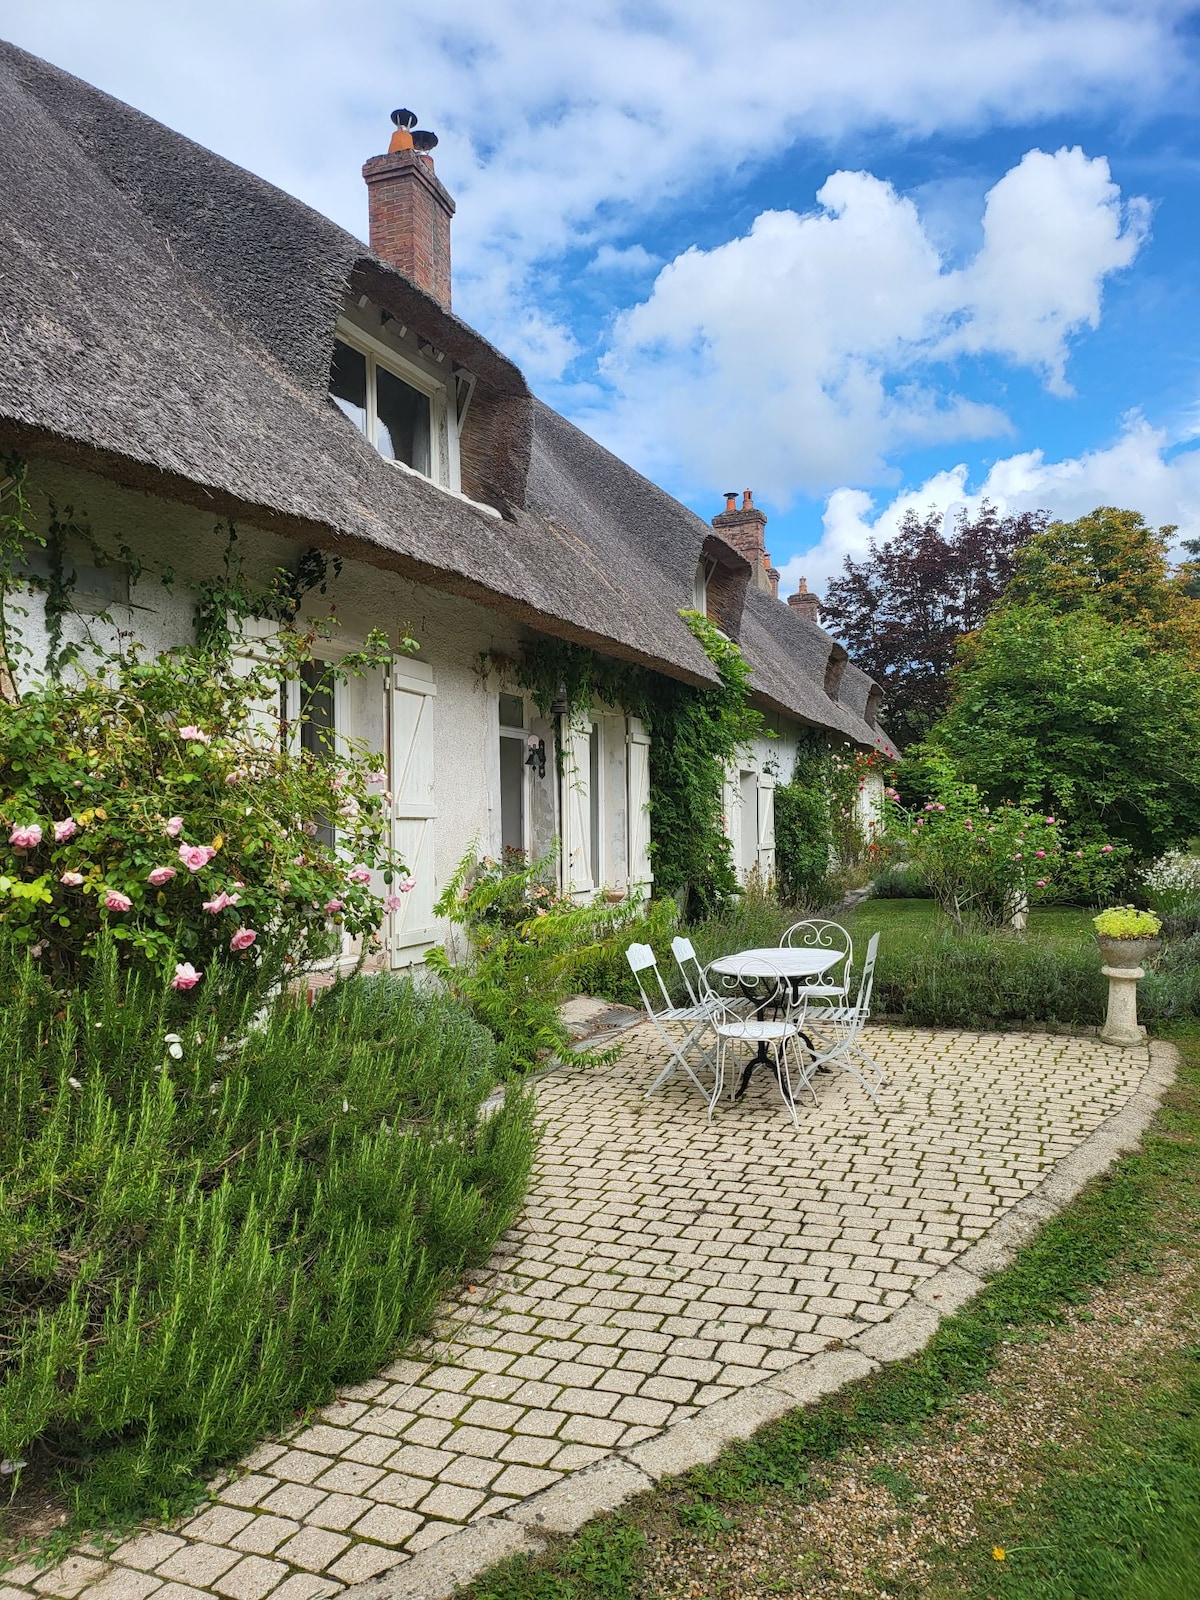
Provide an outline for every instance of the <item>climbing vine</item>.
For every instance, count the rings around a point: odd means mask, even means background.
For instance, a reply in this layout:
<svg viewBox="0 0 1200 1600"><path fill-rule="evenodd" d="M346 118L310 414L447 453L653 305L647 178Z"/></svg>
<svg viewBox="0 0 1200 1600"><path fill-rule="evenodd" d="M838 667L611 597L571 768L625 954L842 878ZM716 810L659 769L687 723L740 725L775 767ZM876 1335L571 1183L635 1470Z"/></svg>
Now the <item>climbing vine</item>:
<svg viewBox="0 0 1200 1600"><path fill-rule="evenodd" d="M657 893L676 895L689 918L714 913L738 887L724 825L723 804L726 767L763 729L763 719L750 703L750 670L737 647L698 612L684 610L682 617L716 669L719 684L700 687L684 684L643 667L602 657L585 647L561 641L544 640L529 644L510 666L519 686L530 694L544 716L556 707L568 722L601 701L643 719L651 736L649 764L652 866Z"/></svg>
<svg viewBox="0 0 1200 1600"><path fill-rule="evenodd" d="M788 904L819 905L831 898L835 871L858 864L868 845L863 826L860 796L870 770L882 760L878 753L858 750L848 744L834 745L823 732L813 729L800 736L792 779L776 788L775 799L776 873L780 897Z"/></svg>

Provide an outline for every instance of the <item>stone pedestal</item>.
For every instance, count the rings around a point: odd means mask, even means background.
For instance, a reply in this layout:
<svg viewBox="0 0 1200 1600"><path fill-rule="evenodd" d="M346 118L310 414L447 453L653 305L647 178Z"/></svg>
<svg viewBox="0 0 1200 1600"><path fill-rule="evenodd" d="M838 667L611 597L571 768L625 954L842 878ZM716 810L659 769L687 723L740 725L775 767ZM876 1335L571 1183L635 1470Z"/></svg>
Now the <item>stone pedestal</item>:
<svg viewBox="0 0 1200 1600"><path fill-rule="evenodd" d="M1104 965L1100 971L1109 979L1109 991L1107 1016L1099 1037L1105 1043L1128 1047L1142 1044L1146 1037L1146 1029L1137 1023L1137 983L1144 975L1143 967L1116 967Z"/></svg>

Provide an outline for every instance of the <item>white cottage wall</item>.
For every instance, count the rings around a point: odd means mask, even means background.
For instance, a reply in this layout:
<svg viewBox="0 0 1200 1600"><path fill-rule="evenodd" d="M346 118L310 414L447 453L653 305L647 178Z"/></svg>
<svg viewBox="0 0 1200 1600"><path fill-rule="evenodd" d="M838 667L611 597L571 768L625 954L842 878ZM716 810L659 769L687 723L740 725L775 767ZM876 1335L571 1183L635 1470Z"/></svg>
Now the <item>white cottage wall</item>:
<svg viewBox="0 0 1200 1600"><path fill-rule="evenodd" d="M481 656L490 651L512 656L520 646L521 630L480 607L359 562L346 559L339 576L330 578L327 596L312 595L307 611L318 617L334 606L338 624L329 643L334 650L358 648L371 628L383 629L395 643L406 631L421 642L413 661L429 667L437 693L433 703L436 819L434 861L438 886L444 883L471 844L500 854L500 811L497 689L480 671ZM192 641L195 597L190 585L218 574L226 542L225 530L194 507L122 488L101 477L46 462L33 462L29 473L35 496L35 526L44 526L46 497L53 496L62 517L69 505L77 522L88 522L98 543L107 550L126 544L147 569L124 603L112 604L107 595L96 593L96 605L107 604L115 627L133 635L150 651ZM248 579L265 584L279 567L294 564L302 547L240 522L236 547ZM552 727L541 718L532 725L547 738L548 766L545 782L533 781L534 848L546 848L557 832ZM32 651L31 676L44 674L49 644L40 605L34 604L25 620L25 638ZM67 619L66 636L113 644L115 631L88 617ZM172 588L165 588L159 576L165 567L176 574ZM91 577L80 567L86 583L111 582L111 575Z"/></svg>

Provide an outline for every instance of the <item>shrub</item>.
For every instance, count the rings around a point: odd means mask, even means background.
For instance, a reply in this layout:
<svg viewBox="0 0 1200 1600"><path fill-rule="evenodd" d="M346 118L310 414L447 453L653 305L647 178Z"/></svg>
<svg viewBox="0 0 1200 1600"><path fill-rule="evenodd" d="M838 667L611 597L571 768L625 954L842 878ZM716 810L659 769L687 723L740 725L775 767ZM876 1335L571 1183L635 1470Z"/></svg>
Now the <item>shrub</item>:
<svg viewBox="0 0 1200 1600"><path fill-rule="evenodd" d="M893 851L905 858L958 929L1000 927L1017 910L1040 901L1098 895L1110 888L1122 870L1127 848L1095 841L1073 846L1066 842L1059 819L1010 802L988 807L977 786L962 781L946 758L931 754L926 761L935 783L935 796L915 814L905 810L895 789L884 791L890 808L890 834Z"/></svg>
<svg viewBox="0 0 1200 1600"><path fill-rule="evenodd" d="M452 999L389 977L352 978L319 995L311 1008L278 1000L252 1025L252 1005L216 970L198 1003L171 992L143 967L121 969L106 940L85 988L72 995L57 993L34 964L0 953L0 1455L45 1473L56 1466L81 1518L102 1521L164 1510L188 1491L189 1481L329 1396L335 1383L363 1379L428 1325L437 1301L464 1266L483 1260L521 1202L534 1146L530 1103L512 1089L495 1115L480 1121L480 1106L497 1079L491 1040Z"/></svg>
<svg viewBox="0 0 1200 1600"><path fill-rule="evenodd" d="M108 658L102 673L31 687L16 703L0 706L0 925L46 964L53 981L79 980L105 934L123 959L148 961L183 989L223 967L258 967L271 952L299 969L332 952L344 931L367 938L378 926L386 906L376 886L382 880L404 890L412 883L386 843L381 757L364 749L305 751L290 739L278 713L282 685L311 657L311 636L284 633L241 671L228 650L188 648L150 659Z"/></svg>
<svg viewBox="0 0 1200 1600"><path fill-rule="evenodd" d="M853 869L874 849L864 834L859 801L869 773L883 764L880 752L833 746L823 733L800 737L792 777L787 784L776 785L775 799L776 875L780 899L791 906L828 907L840 897L842 881L839 869Z"/></svg>
<svg viewBox="0 0 1200 1600"><path fill-rule="evenodd" d="M494 1037L500 1070L523 1075L551 1056L571 1047L572 1034L560 1015L563 1000L581 990L619 1000L637 1001L624 953L632 941L668 944L676 913L674 901L577 904L558 895L552 884L552 854L528 864L514 856L498 864L489 856L477 861L473 849L460 861L435 910L464 929L466 948L457 956L440 949L429 951L427 962Z"/></svg>
<svg viewBox="0 0 1200 1600"><path fill-rule="evenodd" d="M874 879L872 885L872 896L879 899L930 899L929 886L911 866L899 862L884 868Z"/></svg>
<svg viewBox="0 0 1200 1600"><path fill-rule="evenodd" d="M1200 932L1200 857L1193 853L1180 851L1167 854L1146 873L1143 886L1152 907L1162 918L1164 935L1169 939L1187 938Z"/></svg>
<svg viewBox="0 0 1200 1600"><path fill-rule="evenodd" d="M907 1024L977 1029L1034 1024L1077 1026L1098 1024L1104 1019L1108 988L1094 945L1084 940L1077 945L1039 943L1008 934L973 933L965 936L948 933L921 944L881 940L876 976L874 1010L902 1017Z"/></svg>

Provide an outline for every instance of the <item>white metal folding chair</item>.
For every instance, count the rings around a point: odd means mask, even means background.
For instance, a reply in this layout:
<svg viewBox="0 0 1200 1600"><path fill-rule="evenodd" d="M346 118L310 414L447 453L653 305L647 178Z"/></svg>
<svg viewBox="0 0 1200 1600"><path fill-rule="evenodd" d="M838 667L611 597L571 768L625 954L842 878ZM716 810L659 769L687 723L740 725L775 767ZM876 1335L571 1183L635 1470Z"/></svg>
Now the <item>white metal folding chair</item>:
<svg viewBox="0 0 1200 1600"><path fill-rule="evenodd" d="M840 951L838 958L824 973L804 982L804 995L808 1001L818 1000L840 1005L848 1003L853 957L853 947L850 934L842 925L824 919L807 919L794 924L785 931L779 941L781 947L823 949Z"/></svg>
<svg viewBox="0 0 1200 1600"><path fill-rule="evenodd" d="M710 1009L721 1004L727 1009L753 1010L753 1002L741 996L729 994L716 994L690 940L683 936L675 936L672 941L672 952L690 1000L696 1006L707 1005Z"/></svg>
<svg viewBox="0 0 1200 1600"><path fill-rule="evenodd" d="M730 1048L737 1044L753 1045L769 1062L772 1055L774 1072L780 1095L796 1127L798 1122L788 1062L789 1050L795 1058L799 1086L806 1087L817 1104L811 1080L815 1065L806 1061L797 1044L802 1031L804 1000L797 1005L793 984L785 974L763 978L760 957L742 973L735 970L720 974L721 986L732 993L736 989L743 994L753 991L758 994L754 1012L747 1016L733 1000L718 999L712 1023L718 1039L715 1086L709 1105L709 1121L723 1091L725 1067ZM774 1011L770 1019L764 1013Z"/></svg>
<svg viewBox="0 0 1200 1600"><path fill-rule="evenodd" d="M886 1075L860 1043L864 1027L869 1018L875 968L880 935L876 932L870 939L856 998L853 1004L818 1006L807 1019L808 1030L816 1037L818 1048L812 1066L814 1071L828 1064L837 1066L854 1076L878 1104L876 1091L849 1057L862 1063L874 1074L879 1086L887 1084Z"/></svg>
<svg viewBox="0 0 1200 1600"><path fill-rule="evenodd" d="M662 1086L677 1069L683 1070L707 1101L711 1101L712 1090L702 1083L688 1058L689 1051L699 1056L698 1064L716 1075L715 1042L706 1049L701 1046L701 1040L713 1027L713 1003L694 1000L683 1006L674 1005L663 981L654 951L650 945L635 943L628 946L627 957L648 1016L669 1052L668 1061L645 1092L643 1099ZM652 972L657 995L653 999L644 976ZM683 1036L677 1039L668 1032L668 1025L679 1027Z"/></svg>

